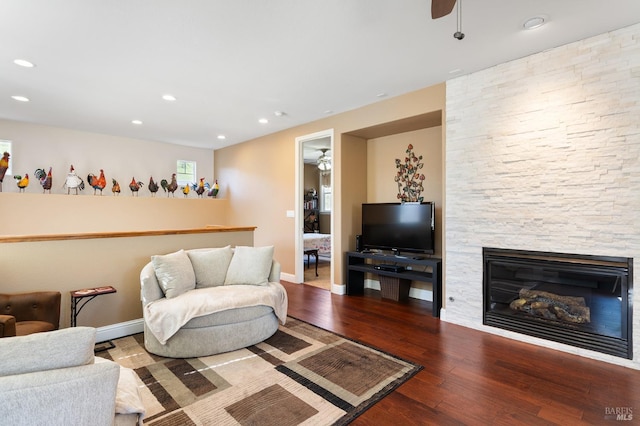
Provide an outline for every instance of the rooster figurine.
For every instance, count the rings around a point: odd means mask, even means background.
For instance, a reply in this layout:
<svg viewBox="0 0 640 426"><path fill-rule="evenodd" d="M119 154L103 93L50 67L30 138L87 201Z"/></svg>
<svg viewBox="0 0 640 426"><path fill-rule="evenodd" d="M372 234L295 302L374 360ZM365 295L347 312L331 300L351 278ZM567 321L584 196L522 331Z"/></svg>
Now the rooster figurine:
<svg viewBox="0 0 640 426"><path fill-rule="evenodd" d="M183 195L184 193L185 198L187 198L190 191L190 184L186 184L182 189Z"/></svg>
<svg viewBox="0 0 640 426"><path fill-rule="evenodd" d="M41 168L35 170L34 175L39 181L43 189L43 193L46 193L48 190L51 194L52 180L52 169L50 166L48 173L43 169L39 169Z"/></svg>
<svg viewBox="0 0 640 426"><path fill-rule="evenodd" d="M66 178L64 186L66 186L68 190L68 194L70 194L71 189L75 189L75 195L78 195L78 190L84 190L84 182L75 172L74 166L71 164L69 172Z"/></svg>
<svg viewBox="0 0 640 426"><path fill-rule="evenodd" d="M116 180L112 178L112 193L115 195L119 195L121 191L120 185Z"/></svg>
<svg viewBox="0 0 640 426"><path fill-rule="evenodd" d="M205 183L204 180L206 178L200 178L200 180L198 184L194 184L193 183L192 188L196 193L199 198L202 198L205 191L209 190L210 186L209 183Z"/></svg>
<svg viewBox="0 0 640 426"><path fill-rule="evenodd" d="M151 193L151 196L154 198L159 188L159 185L154 181L152 176L151 176L149 181L148 188Z"/></svg>
<svg viewBox="0 0 640 426"><path fill-rule="evenodd" d="M175 197L175 192L178 187L176 176L175 172L174 174L172 174L171 182L169 183L166 179L162 179L161 182L161 186L166 193L167 191L167 195L171 194Z"/></svg>
<svg viewBox="0 0 640 426"><path fill-rule="evenodd" d="M101 196L103 190L107 184L103 169L100 169L100 174L98 178L92 173L88 175L87 180L88 184L94 189L94 195L96 195L96 191L99 190Z"/></svg>
<svg viewBox="0 0 640 426"><path fill-rule="evenodd" d="M9 152L4 152L2 158L0 158L0 192L2 192L2 183L5 175L8 169L9 163L9 159L10 155Z"/></svg>
<svg viewBox="0 0 640 426"><path fill-rule="evenodd" d="M216 198L217 195L219 191L219 187L217 179L216 179L214 184L210 191L209 191L207 195L211 197Z"/></svg>
<svg viewBox="0 0 640 426"><path fill-rule="evenodd" d="M19 189L19 192L25 192L25 188L28 186L29 182L29 178L28 174L25 173L24 178L20 175L15 175L14 177L17 181L17 185Z"/></svg>
<svg viewBox="0 0 640 426"><path fill-rule="evenodd" d="M143 186L143 183L135 180L135 177L133 177L131 182L129 185L129 187L132 192L132 196L137 196L138 194L139 189Z"/></svg>

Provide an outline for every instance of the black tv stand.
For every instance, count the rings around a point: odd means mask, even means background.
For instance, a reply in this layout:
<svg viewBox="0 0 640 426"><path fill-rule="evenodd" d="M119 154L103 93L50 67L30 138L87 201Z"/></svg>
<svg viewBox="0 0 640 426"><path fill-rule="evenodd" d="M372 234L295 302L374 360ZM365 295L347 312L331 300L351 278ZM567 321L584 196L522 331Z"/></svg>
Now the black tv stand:
<svg viewBox="0 0 640 426"><path fill-rule="evenodd" d="M407 296L411 281L431 282L433 294L432 311L432 316L439 317L442 306L442 282L441 259L436 257L406 257L376 252L347 252L347 287L346 291L347 295L364 295L364 279L366 273L377 275L380 279L383 290L383 297L385 297L385 289L382 285L383 281L389 283L397 289L404 289ZM430 268L431 272L414 270L417 267ZM389 298L396 300L404 298L396 293ZM393 265L397 268L389 268L385 265Z"/></svg>

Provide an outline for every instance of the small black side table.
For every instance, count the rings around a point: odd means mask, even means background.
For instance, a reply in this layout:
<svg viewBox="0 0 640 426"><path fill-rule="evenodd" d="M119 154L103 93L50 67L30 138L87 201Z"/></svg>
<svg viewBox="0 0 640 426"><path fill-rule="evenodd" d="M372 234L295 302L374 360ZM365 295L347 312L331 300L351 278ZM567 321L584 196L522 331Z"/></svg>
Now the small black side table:
<svg viewBox="0 0 640 426"><path fill-rule="evenodd" d="M317 278L318 276L318 250L316 249L307 249L309 250L304 250L304 253L307 257L307 269L309 268L310 264L310 256L314 256L315 258L315 274Z"/></svg>
<svg viewBox="0 0 640 426"><path fill-rule="evenodd" d="M118 292L113 286L104 286L102 287L98 287L71 291L71 327L77 326L77 317L80 312L88 302L101 295Z"/></svg>

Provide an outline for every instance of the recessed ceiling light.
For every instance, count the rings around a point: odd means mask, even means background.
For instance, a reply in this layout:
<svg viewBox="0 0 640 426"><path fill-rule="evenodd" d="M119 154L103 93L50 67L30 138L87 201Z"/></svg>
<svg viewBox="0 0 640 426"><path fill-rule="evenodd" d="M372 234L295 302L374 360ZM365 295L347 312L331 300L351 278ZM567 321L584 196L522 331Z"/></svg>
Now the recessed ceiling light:
<svg viewBox="0 0 640 426"><path fill-rule="evenodd" d="M283 117L281 116L287 115L282 111L276 111L275 110L274 115L278 117Z"/></svg>
<svg viewBox="0 0 640 426"><path fill-rule="evenodd" d="M218 134L217 139L221 140L225 140L226 138L226 136L224 135L219 135Z"/></svg>
<svg viewBox="0 0 640 426"><path fill-rule="evenodd" d="M135 125L141 125L144 123L140 120L132 120L131 123Z"/></svg>
<svg viewBox="0 0 640 426"><path fill-rule="evenodd" d="M335 111L329 109L327 110L325 110L324 113L327 114L331 114Z"/></svg>
<svg viewBox="0 0 640 426"><path fill-rule="evenodd" d="M170 94L164 94L161 98L167 101L176 101L176 97Z"/></svg>
<svg viewBox="0 0 640 426"><path fill-rule="evenodd" d="M17 65L28 68L32 68L36 65L31 62L23 59L17 59L12 62Z"/></svg>
<svg viewBox="0 0 640 426"><path fill-rule="evenodd" d="M17 101L24 102L29 102L30 100L30 99L24 96L18 95L13 95L15 96L11 96L11 98Z"/></svg>
<svg viewBox="0 0 640 426"><path fill-rule="evenodd" d="M462 72L463 70L459 68L455 68L457 69L453 69L449 71L449 74L457 74Z"/></svg>
<svg viewBox="0 0 640 426"><path fill-rule="evenodd" d="M387 95L387 93L382 92L380 93L379 93L375 96L379 98L380 98L388 96Z"/></svg>
<svg viewBox="0 0 640 426"><path fill-rule="evenodd" d="M264 118L261 118L257 121L261 124L267 124L269 122L268 119Z"/></svg>
<svg viewBox="0 0 640 426"><path fill-rule="evenodd" d="M541 15L537 16L526 19L523 24L523 28L527 30L531 30L539 28L544 25L547 21L549 19L545 16Z"/></svg>

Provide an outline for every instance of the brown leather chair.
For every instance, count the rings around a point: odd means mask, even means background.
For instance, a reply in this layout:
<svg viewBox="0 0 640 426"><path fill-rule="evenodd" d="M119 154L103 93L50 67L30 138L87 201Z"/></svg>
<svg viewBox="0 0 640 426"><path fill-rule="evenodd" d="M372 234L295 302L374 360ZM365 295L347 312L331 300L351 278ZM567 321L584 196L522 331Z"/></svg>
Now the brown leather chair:
<svg viewBox="0 0 640 426"><path fill-rule="evenodd" d="M39 332L56 330L59 328L61 292L30 292L32 293L12 294L0 294L0 337L21 336Z"/></svg>

